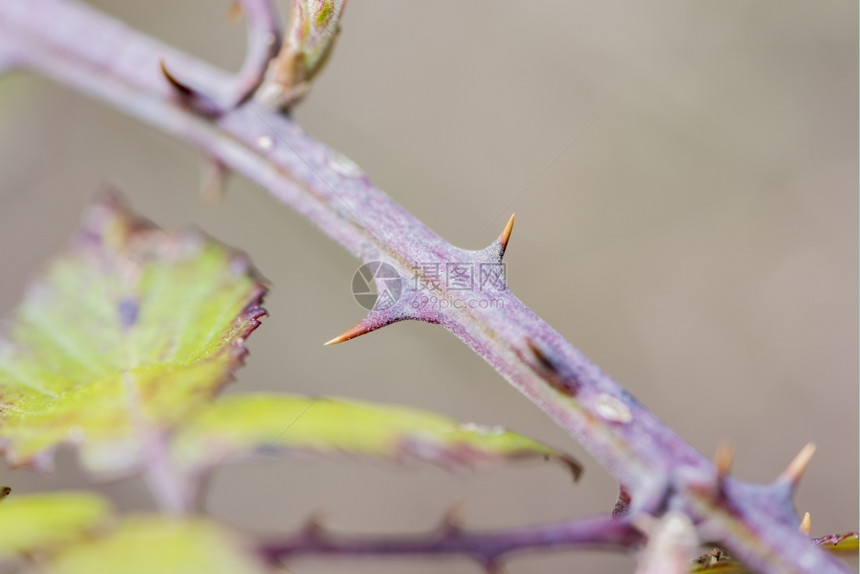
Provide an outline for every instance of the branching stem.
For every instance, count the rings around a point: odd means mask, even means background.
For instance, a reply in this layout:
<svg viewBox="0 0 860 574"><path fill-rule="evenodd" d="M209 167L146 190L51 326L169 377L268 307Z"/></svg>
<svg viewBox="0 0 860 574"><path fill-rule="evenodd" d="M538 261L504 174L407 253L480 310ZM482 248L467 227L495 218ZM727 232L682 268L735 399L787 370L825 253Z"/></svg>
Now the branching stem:
<svg viewBox="0 0 860 574"><path fill-rule="evenodd" d="M259 184L294 209L363 261L387 261L407 284L423 265L469 264L475 269L499 264L508 238L480 251L461 250L448 243L375 186L353 162L310 137L288 117L275 112L253 99L234 109L235 83L229 76L72 0L5 0L0 3L0 62L8 59L93 95L188 143ZM780 480L768 486L747 485L722 475L706 457L696 451L589 360L510 292L504 283L494 283L487 294L479 285L470 290L453 290L440 283L428 287L438 305L426 305L419 292L409 292L390 308L375 309L351 332L354 336L406 318L438 323L458 337L573 436L626 487L632 498L631 512L661 513L668 506L688 513L704 538L718 543L759 573L847 573L845 566L813 545L796 529L799 522L791 504L793 485ZM159 69L162 59L190 86L221 106L219 114L203 114L177 93ZM472 304L490 295L495 302L491 307Z"/></svg>

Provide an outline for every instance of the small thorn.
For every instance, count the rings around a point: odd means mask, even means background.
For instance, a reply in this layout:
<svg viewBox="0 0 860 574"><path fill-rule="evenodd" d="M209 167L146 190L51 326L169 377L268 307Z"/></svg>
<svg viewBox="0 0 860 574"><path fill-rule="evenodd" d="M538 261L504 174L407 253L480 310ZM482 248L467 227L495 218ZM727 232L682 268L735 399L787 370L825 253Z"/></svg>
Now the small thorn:
<svg viewBox="0 0 860 574"><path fill-rule="evenodd" d="M618 497L612 512L612 517L617 518L626 515L629 511L631 501L631 497L628 490L622 485L620 485Z"/></svg>
<svg viewBox="0 0 860 574"><path fill-rule="evenodd" d="M573 397L577 394L580 384L575 377L565 377L560 370L559 361L551 355L551 350L546 350L535 341L530 338L526 337L524 341L532 356L527 358L521 354L541 376L544 380L560 392Z"/></svg>
<svg viewBox="0 0 860 574"><path fill-rule="evenodd" d="M440 529L444 535L448 535L449 536L458 534L462 532L463 518L463 505L460 501L451 505L444 515L442 520Z"/></svg>
<svg viewBox="0 0 860 574"><path fill-rule="evenodd" d="M319 510L312 513L305 523L302 529L305 536L306 536L312 539L319 539L324 537L325 532L324 523L326 516L324 512Z"/></svg>
<svg viewBox="0 0 860 574"><path fill-rule="evenodd" d="M806 512L799 526L799 530L808 537L811 531L811 517L809 512Z"/></svg>
<svg viewBox="0 0 860 574"><path fill-rule="evenodd" d="M804 446L801 450L791 462L782 474L780 478L784 481L789 483L792 487L796 486L806 469L816 449L815 444L811 442Z"/></svg>
<svg viewBox="0 0 860 574"><path fill-rule="evenodd" d="M205 162L202 169L200 194L202 199L206 204L215 206L220 204L224 198L227 179L230 173L229 168L220 160L214 157Z"/></svg>
<svg viewBox="0 0 860 574"><path fill-rule="evenodd" d="M167 68L164 59L160 57L159 62L160 69L162 74L178 95L181 101L192 110L205 117L213 118L224 112L216 102L207 96L195 90L174 76Z"/></svg>
<svg viewBox="0 0 860 574"><path fill-rule="evenodd" d="M166 80L170 83L172 87L184 97L193 97L195 93L191 88L176 78L167 68L163 58L159 58L159 65L162 73Z"/></svg>
<svg viewBox="0 0 860 574"><path fill-rule="evenodd" d="M244 12L242 4L239 0L233 0L228 8L227 17L231 22L235 22L239 21L242 17Z"/></svg>
<svg viewBox="0 0 860 574"><path fill-rule="evenodd" d="M498 239L501 246L501 254L503 255L505 251L511 235L513 230L515 219L515 214L516 213L512 214L505 227Z"/></svg>
<svg viewBox="0 0 860 574"><path fill-rule="evenodd" d="M722 480L729 476L730 473L735 451L733 446L727 442L722 442L718 445L713 461L716 467L719 480Z"/></svg>
<svg viewBox="0 0 860 574"><path fill-rule="evenodd" d="M341 343L360 336L374 330L373 327L366 326L364 322L360 322L339 335L324 343L325 346L328 346Z"/></svg>
<svg viewBox="0 0 860 574"><path fill-rule="evenodd" d="M525 342L527 346L542 367L553 373L557 373L558 371L557 366L537 344L537 343L530 338L526 338Z"/></svg>

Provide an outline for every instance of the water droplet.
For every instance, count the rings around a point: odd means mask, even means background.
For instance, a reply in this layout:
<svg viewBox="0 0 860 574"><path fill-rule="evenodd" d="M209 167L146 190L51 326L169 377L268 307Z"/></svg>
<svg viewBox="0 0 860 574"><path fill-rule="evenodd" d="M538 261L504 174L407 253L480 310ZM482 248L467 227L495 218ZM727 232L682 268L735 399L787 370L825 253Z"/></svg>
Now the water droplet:
<svg viewBox="0 0 860 574"><path fill-rule="evenodd" d="M627 423L632 420L632 415L627 405L617 398L607 394L602 394L597 398L596 405L596 410L601 417L612 422Z"/></svg>
<svg viewBox="0 0 860 574"><path fill-rule="evenodd" d="M347 157L336 152L332 152L333 154L329 162L329 165L332 170L345 177L354 178L360 177L364 174L360 167Z"/></svg>
<svg viewBox="0 0 860 574"><path fill-rule="evenodd" d="M260 135L257 140L257 145L265 151L271 151L274 147L274 141L272 137L268 135Z"/></svg>

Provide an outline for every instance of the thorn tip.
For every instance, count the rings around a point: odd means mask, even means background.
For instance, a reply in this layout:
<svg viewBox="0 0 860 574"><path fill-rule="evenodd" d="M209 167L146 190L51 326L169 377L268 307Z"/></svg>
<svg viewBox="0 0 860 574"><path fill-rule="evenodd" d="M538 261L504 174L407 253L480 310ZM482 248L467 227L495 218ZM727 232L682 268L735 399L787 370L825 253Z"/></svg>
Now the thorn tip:
<svg viewBox="0 0 860 574"><path fill-rule="evenodd" d="M515 219L515 212L509 219L505 227L500 235L498 240L501 246L502 253L504 253L508 243L513 230Z"/></svg>
<svg viewBox="0 0 860 574"><path fill-rule="evenodd" d="M159 65L161 73L173 88L183 96L187 97L193 95L193 90L188 86L176 78L167 68L164 58L159 58Z"/></svg>
<svg viewBox="0 0 860 574"><path fill-rule="evenodd" d="M809 512L806 512L799 526L799 530L808 537L811 531L811 517Z"/></svg>
<svg viewBox="0 0 860 574"><path fill-rule="evenodd" d="M328 346L341 343L352 339L367 333L372 330L363 324L363 322L359 322L359 323L348 329L339 335L324 343L324 346Z"/></svg>
<svg viewBox="0 0 860 574"><path fill-rule="evenodd" d="M733 446L727 442L721 442L718 446L713 461L717 470L718 478L723 479L730 474L735 452Z"/></svg>
<svg viewBox="0 0 860 574"><path fill-rule="evenodd" d="M816 449L815 444L811 442L804 446L801 450L790 463L781 476L781 478L793 486L797 484L807 468Z"/></svg>

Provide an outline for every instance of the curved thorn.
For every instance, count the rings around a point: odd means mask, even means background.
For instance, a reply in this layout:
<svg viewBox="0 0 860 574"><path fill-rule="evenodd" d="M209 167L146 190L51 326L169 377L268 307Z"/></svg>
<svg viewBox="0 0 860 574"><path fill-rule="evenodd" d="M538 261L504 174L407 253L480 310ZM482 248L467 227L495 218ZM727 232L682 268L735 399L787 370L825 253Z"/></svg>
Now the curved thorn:
<svg viewBox="0 0 860 574"><path fill-rule="evenodd" d="M174 76L168 69L163 58L159 58L159 66L162 74L181 99L189 108L206 117L214 117L218 115L223 111L212 99L189 86Z"/></svg>
<svg viewBox="0 0 860 574"><path fill-rule="evenodd" d="M176 78L167 68L163 58L159 58L159 65L161 73L174 89L182 96L186 98L194 97L195 93L194 90Z"/></svg>
<svg viewBox="0 0 860 574"><path fill-rule="evenodd" d="M806 512L799 526L799 529L804 535L809 536L811 531L811 517L809 512Z"/></svg>
<svg viewBox="0 0 860 574"><path fill-rule="evenodd" d="M524 340L526 345L533 355L541 367L553 373L558 373L558 368L556 364L535 341L528 337Z"/></svg>
<svg viewBox="0 0 860 574"><path fill-rule="evenodd" d="M512 214L503 230L498 239L500 246L500 255L504 255L508 243L513 230L515 219L515 214L516 213Z"/></svg>
<svg viewBox="0 0 860 574"><path fill-rule="evenodd" d="M780 476L779 480L788 483L794 488L801 478L805 471L816 449L815 444L811 442L804 446L801 450L789 464L785 471Z"/></svg>
<svg viewBox="0 0 860 574"><path fill-rule="evenodd" d="M713 461L717 471L718 480L722 481L724 479L730 474L735 451L733 446L727 442L721 442L717 448Z"/></svg>

